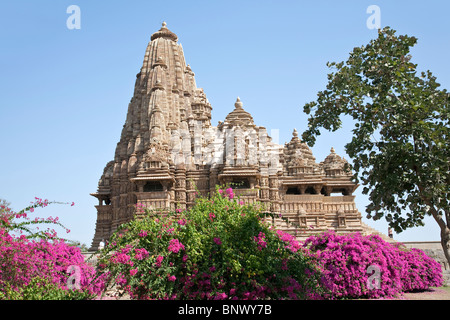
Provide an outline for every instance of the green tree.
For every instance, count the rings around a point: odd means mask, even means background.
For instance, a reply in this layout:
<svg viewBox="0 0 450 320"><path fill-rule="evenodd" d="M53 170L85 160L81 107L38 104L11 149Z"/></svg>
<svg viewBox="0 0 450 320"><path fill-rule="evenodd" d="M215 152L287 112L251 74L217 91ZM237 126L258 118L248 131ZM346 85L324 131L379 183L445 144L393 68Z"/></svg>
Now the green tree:
<svg viewBox="0 0 450 320"><path fill-rule="evenodd" d="M349 168L354 170L354 180L363 184L363 194L369 194L370 204L366 207L367 217L377 220L384 216L392 228L398 233L408 228L424 225L423 220L424 216L431 215L440 227L441 242L446 257L450 264L450 233L449 188L450 183L449 166L450 153L449 142L449 106L450 96L446 89L440 90L440 85L429 70L418 74L417 65L411 62L410 48L416 44L417 38L405 35L397 36L395 30L388 27L378 31L378 37L364 46L354 48L346 62L326 64L332 71L328 76L328 82L325 90L319 92L317 100L304 105L303 109L309 115L308 128L302 135L304 141L313 146L321 128L331 131L337 131L342 125L341 116L351 116L354 121L353 138L345 146L346 151L353 161Z"/></svg>

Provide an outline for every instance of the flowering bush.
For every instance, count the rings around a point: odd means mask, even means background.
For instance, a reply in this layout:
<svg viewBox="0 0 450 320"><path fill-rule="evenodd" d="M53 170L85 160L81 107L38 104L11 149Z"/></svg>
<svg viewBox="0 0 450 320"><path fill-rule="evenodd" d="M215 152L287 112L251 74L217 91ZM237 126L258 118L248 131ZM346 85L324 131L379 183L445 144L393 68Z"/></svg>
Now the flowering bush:
<svg viewBox="0 0 450 320"><path fill-rule="evenodd" d="M8 283L6 286L0 293L0 300L6 299L11 300L84 300L92 298L92 295L85 291L80 290L66 289L59 286L49 281L47 278L36 277L31 279L29 283L25 286L20 288L12 288Z"/></svg>
<svg viewBox="0 0 450 320"><path fill-rule="evenodd" d="M314 262L314 258L291 237L273 230L265 223L262 211L255 206L241 205L230 187L224 190L218 188L216 194L209 199L199 198L194 207L187 211L178 211L167 215L147 213L142 219L138 219L121 226L101 253L99 260L99 267L110 272L111 285L116 284L123 287L134 299L294 299L319 297L319 280L320 274Z"/></svg>
<svg viewBox="0 0 450 320"><path fill-rule="evenodd" d="M439 287L443 285L443 278L441 265L433 259L429 257L420 249L413 248L408 251L401 251L402 254L406 263L407 271L406 277L403 279L402 284L403 291L408 292L418 290L425 290L431 287Z"/></svg>
<svg viewBox="0 0 450 320"><path fill-rule="evenodd" d="M442 273L440 265L432 259L426 256L421 250L415 249L409 250L398 245L390 244L376 235L362 236L358 233L347 235L339 235L330 231L309 238L304 242L303 246L316 253L323 267L323 284L328 290L324 297L329 299L340 298L368 298L391 297L405 291L410 291L416 289L426 289L432 286L442 286Z"/></svg>
<svg viewBox="0 0 450 320"><path fill-rule="evenodd" d="M43 224L48 225L56 225L64 229L67 233L71 232L64 225L60 223L58 217L48 217L47 219L35 217L32 221L28 215L28 214L34 212L35 208L41 207L45 207L52 203L67 204L69 203L55 202L49 202L46 198L45 200L35 197L35 201L33 202L27 207L18 212L15 212L10 208L4 204L0 205L0 227L10 233L16 233L23 234L27 238L31 238L52 239L57 237L56 230L52 229L39 230L39 226L33 231L33 227ZM70 204L73 206L74 202Z"/></svg>
<svg viewBox="0 0 450 320"><path fill-rule="evenodd" d="M0 298L7 299L14 299L25 294L35 297L60 297L62 293L66 292L68 297L77 298L92 298L103 290L102 280L96 280L96 272L94 268L86 264L79 248L71 246L61 239L57 239L55 230L33 231L32 227L37 224L56 224L62 226L56 218L30 220L28 216L37 207L46 207L50 202L36 198L36 202L18 213L13 212L10 208L2 207L0 213ZM79 290L68 290L72 285L69 279L79 281ZM75 269L77 274L71 274L67 272L69 267ZM15 236L15 231L26 233ZM22 217L25 221L16 221ZM33 288L26 288L33 284ZM30 292L36 288L37 291ZM50 295L49 291L55 293Z"/></svg>

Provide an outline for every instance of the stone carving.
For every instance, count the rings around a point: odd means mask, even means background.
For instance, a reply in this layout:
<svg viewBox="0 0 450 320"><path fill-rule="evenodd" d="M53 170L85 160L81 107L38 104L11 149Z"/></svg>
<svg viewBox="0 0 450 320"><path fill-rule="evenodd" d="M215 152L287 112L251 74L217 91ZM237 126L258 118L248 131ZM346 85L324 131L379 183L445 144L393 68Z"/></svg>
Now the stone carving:
<svg viewBox="0 0 450 320"><path fill-rule="evenodd" d="M168 151L168 148L161 145L161 144L152 142L149 147L149 148L143 155L143 162L147 164L147 166L143 169L156 168L167 167L169 164L170 159L170 155Z"/></svg>
<svg viewBox="0 0 450 320"><path fill-rule="evenodd" d="M238 96L233 109L216 127L210 124L212 108L203 89L196 87L195 76L190 65L186 63L182 47L177 43L178 37L163 24L160 30L152 34L145 52L142 67L136 77L134 94L129 104L125 123L112 161L108 162L99 183L97 192L92 195L99 199L96 229L91 249L96 250L101 239L108 239L120 224L133 219L130 209L138 202L152 208L166 209L185 208L193 205L197 192L204 194L215 190L215 184L231 183L245 203L261 202L272 212L288 216L302 226L304 232L297 232L295 228L277 218L272 221L276 226L301 238L308 236L308 226L314 226L313 233L329 229L352 232L365 230L361 223L361 214L355 209L353 192L357 186L351 180L351 175L343 170L346 163L332 148L330 154L322 163L317 163L311 150L298 136L297 130L293 129L292 140L283 145L274 143L264 127L256 125L251 114L245 110L244 104ZM335 211L345 206L346 210L344 215Z"/></svg>
<svg viewBox="0 0 450 320"><path fill-rule="evenodd" d="M321 164L327 175L351 175L351 173L349 173L345 172L345 167L348 163L345 159L336 154L334 148L331 148L331 152L325 159Z"/></svg>

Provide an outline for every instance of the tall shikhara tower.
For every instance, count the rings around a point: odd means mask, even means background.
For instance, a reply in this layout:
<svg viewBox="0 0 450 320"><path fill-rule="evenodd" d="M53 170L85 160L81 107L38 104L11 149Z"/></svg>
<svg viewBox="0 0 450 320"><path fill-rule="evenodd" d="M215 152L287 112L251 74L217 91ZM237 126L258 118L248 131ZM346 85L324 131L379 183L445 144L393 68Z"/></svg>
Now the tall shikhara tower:
<svg viewBox="0 0 450 320"><path fill-rule="evenodd" d="M177 43L178 37L163 24L162 28L153 34L146 50L142 67L136 78L134 93L129 105L125 123L115 153L114 160L107 163L99 183L97 192L91 195L98 197L96 230L91 249L96 250L101 240L108 239L120 224L127 222L135 217L135 204L141 203L150 208L171 210L188 208L194 204L197 191L206 197L219 184L235 183L237 193L245 203L262 202L272 212L281 213L290 223L278 218L271 221L279 228L292 233L301 239L311 230L315 232L332 229L342 232L365 231L361 216L355 206L353 192L357 187L351 180L351 176L344 171L345 161L331 149L331 153L323 162L317 163L308 146L300 140L294 128L292 140L283 146L273 142L264 127L255 125L252 116L244 110L242 101L238 98L233 109L217 127L211 126L211 106L202 88L197 88L193 71L186 63L181 45Z"/></svg>

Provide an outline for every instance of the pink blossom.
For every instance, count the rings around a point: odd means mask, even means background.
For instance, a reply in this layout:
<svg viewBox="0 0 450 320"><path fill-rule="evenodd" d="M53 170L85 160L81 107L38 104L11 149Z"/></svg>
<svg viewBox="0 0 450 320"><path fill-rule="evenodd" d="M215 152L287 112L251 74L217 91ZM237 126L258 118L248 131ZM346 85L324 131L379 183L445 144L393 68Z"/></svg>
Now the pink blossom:
<svg viewBox="0 0 450 320"><path fill-rule="evenodd" d="M130 271L130 275L132 276L137 275L135 274L139 271L138 270L136 267L135 269L131 269Z"/></svg>
<svg viewBox="0 0 450 320"><path fill-rule="evenodd" d="M164 258L163 256L159 255L156 259L156 264L155 262L156 267L161 267L161 264Z"/></svg>
<svg viewBox="0 0 450 320"><path fill-rule="evenodd" d="M139 237L143 237L142 238L147 236L148 235L147 231L141 230L141 231L138 235Z"/></svg>
<svg viewBox="0 0 450 320"><path fill-rule="evenodd" d="M172 239L171 241L170 239L168 250L172 252L177 253L181 250L184 250L185 248L183 244L177 239Z"/></svg>
<svg viewBox="0 0 450 320"><path fill-rule="evenodd" d="M225 300L228 296L224 293L217 293L214 298L216 300Z"/></svg>
<svg viewBox="0 0 450 320"><path fill-rule="evenodd" d="M144 248L138 249L137 247L135 250L135 259L140 260L142 260L148 257L149 256L149 252Z"/></svg>
<svg viewBox="0 0 450 320"><path fill-rule="evenodd" d="M170 276L169 274L168 280L172 282L175 282L176 278L174 275Z"/></svg>
<svg viewBox="0 0 450 320"><path fill-rule="evenodd" d="M257 238L255 235L254 240L257 244L258 248L261 252L262 248L267 248L267 242L263 239L265 239L265 234L262 232L260 232Z"/></svg>
<svg viewBox="0 0 450 320"><path fill-rule="evenodd" d="M230 200L234 198L234 194L232 188L227 188L226 191L227 195Z"/></svg>

